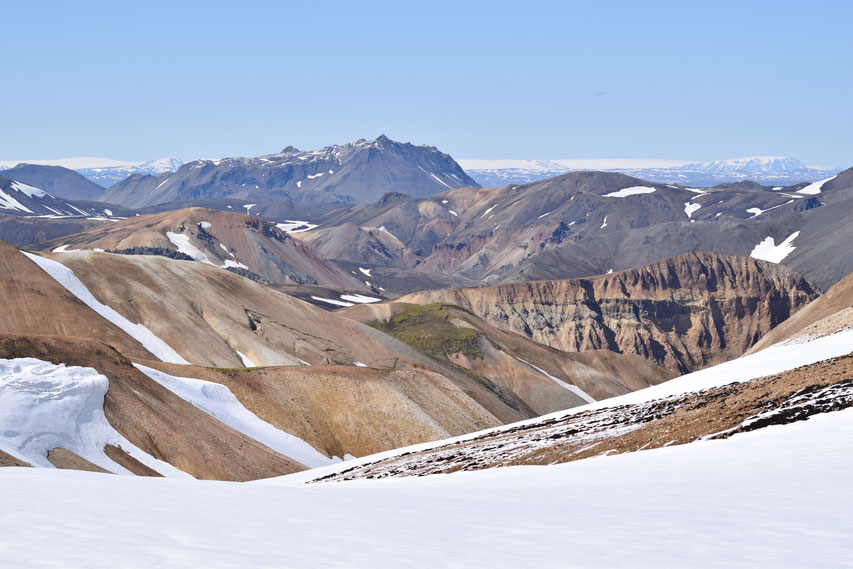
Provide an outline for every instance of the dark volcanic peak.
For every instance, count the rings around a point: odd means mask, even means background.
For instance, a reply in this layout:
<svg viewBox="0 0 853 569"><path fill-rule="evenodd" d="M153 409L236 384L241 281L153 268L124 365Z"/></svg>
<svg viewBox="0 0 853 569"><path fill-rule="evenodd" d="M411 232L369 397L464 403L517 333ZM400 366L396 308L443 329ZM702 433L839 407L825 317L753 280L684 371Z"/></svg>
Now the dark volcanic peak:
<svg viewBox="0 0 853 569"><path fill-rule="evenodd" d="M383 135L373 140L363 140L302 152L288 145L281 153L249 158L226 158L219 160L199 160L185 164L175 173L129 179L109 188L102 199L131 207L141 207L168 202L217 198L233 198L259 203L289 200L298 203L336 203L348 204L375 201L388 192L399 192L410 195L423 196L461 187L477 185L450 156L432 147L396 142Z"/></svg>

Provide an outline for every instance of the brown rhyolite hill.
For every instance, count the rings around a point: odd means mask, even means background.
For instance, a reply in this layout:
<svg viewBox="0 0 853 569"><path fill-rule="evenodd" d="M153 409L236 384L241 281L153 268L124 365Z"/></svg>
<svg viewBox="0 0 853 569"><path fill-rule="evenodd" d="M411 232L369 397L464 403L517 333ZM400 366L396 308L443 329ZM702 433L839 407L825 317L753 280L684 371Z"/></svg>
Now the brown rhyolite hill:
<svg viewBox="0 0 853 569"><path fill-rule="evenodd" d="M178 252L179 247L173 242L176 238L186 240L191 247L204 255L205 262L218 266L242 267L268 281L275 283L301 283L334 285L352 289L364 289L364 283L332 263L301 241L294 239L270 223L251 215L200 208L187 208L178 210L133 217L114 223L37 244L33 248L47 252L64 245L67 250L111 250L128 252L141 248Z"/></svg>
<svg viewBox="0 0 853 569"><path fill-rule="evenodd" d="M227 385L245 407L272 425L299 437L327 456L363 455L462 434L502 424L443 376L427 371L360 368L344 366L295 366L249 369L216 369L146 361L143 363L181 377L195 377ZM58 364L91 367L107 377L110 385L103 404L106 418L117 431L142 450L200 479L250 480L304 470L305 466L276 452L200 410L146 376L116 350L100 342L78 338L0 333L0 358L32 357ZM151 475L143 465L116 447L107 455L136 474ZM64 448L56 467L87 469L81 459ZM0 452L0 466L16 466L21 462Z"/></svg>
<svg viewBox="0 0 853 569"><path fill-rule="evenodd" d="M769 331L819 294L810 283L786 267L749 258L708 253L690 253L638 268L589 278L515 283L475 288L419 292L403 297L399 301L422 304L444 302L458 305L473 312L495 326L520 333L538 342L567 351L583 351L601 349L640 355L670 370L682 373L730 360L741 355Z"/></svg>
<svg viewBox="0 0 853 569"><path fill-rule="evenodd" d="M95 297L134 323L141 323L193 365L232 368L246 365L242 353L256 366L305 365L364 365L380 368L402 368L428 370L443 376L504 424L583 403L579 399L532 367L507 356L508 351L571 383L577 382L595 399L617 395L670 377L655 366L649 366L648 374L636 375L636 367L618 357L578 362L538 349L527 339L519 336L515 343L529 344L507 350L493 350L488 343L483 357L460 363L435 360L377 329L314 306L208 264L148 255L120 255L91 251L42 254L68 266ZM67 334L61 325L74 308L85 325L70 334L91 339L105 339L101 331L114 328L44 273L24 255L9 247L10 257L32 272L28 280L40 282L45 295L34 292L16 297L27 313L37 315L44 324L36 331L23 318L10 319L0 331L19 333ZM118 330L117 338L108 342L136 361L154 359L137 343ZM40 307L53 306L55 297L66 300L43 314ZM467 372L473 367L479 371L477 378Z"/></svg>

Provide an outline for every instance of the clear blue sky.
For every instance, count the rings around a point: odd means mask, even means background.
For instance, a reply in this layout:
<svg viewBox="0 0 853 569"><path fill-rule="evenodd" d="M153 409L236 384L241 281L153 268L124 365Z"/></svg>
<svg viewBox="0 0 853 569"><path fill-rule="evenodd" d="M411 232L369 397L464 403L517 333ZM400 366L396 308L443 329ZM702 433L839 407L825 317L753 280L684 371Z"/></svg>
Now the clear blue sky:
<svg viewBox="0 0 853 569"><path fill-rule="evenodd" d="M4 79L0 94L0 159L49 158L90 155L140 161L170 155L185 159L271 153L289 145L307 149L385 133L394 139L435 145L458 158L566 158L635 157L707 160L750 155L788 155L816 165L853 166L853 3L849 2L451 2L399 2L72 2L64 3L9 2L3 5L0 33L0 70Z"/></svg>

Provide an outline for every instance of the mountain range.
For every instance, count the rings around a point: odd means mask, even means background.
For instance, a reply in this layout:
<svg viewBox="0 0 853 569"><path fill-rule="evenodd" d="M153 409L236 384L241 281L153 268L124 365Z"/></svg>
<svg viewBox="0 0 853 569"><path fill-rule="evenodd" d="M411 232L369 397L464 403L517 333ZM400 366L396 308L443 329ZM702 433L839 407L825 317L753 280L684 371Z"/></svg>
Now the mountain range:
<svg viewBox="0 0 853 569"><path fill-rule="evenodd" d="M497 189L463 188L424 198L392 193L373 203L336 210L310 220L317 227L299 234L300 239L311 244L319 253L355 270L359 266L376 271L374 281L385 289L401 292L433 287L437 275L442 275L448 286L581 277L630 268L693 251L708 251L751 256L791 266L824 288L853 271L853 259L846 244L847 219L853 209L853 169L824 181L783 186L765 186L749 181L703 188L648 182L613 172L575 172L525 185L513 185ZM414 274L425 275L420 287Z"/></svg>
<svg viewBox="0 0 853 569"><path fill-rule="evenodd" d="M576 529L599 550L656 539L660 547L699 510L693 534L725 536L766 527L807 528L796 537L833 535L847 508L847 442L853 398L853 253L849 220L853 214L853 168L820 179L771 184L742 180L711 185L650 181L614 171L574 171L528 183L479 188L452 158L433 148L377 139L305 152L290 148L270 156L189 162L170 173L136 173L106 189L61 165L14 165L0 181L0 458L0 476L15 522L3 526L15 545L50 528L51 549L64 547L67 528L99 537L98 553L117 554L132 534L140 551L173 562L180 551L192 565L316 565L295 547L284 560L264 545L305 530L332 548L345 566L377 566L365 543L387 550L387 537L375 538L375 525L431 538L437 550L411 564L467 565L484 557L470 545L499 534L492 565L529 563L537 551L517 551L525 532L549 537L537 547L554 550L554 528L565 528L567 511L607 530ZM761 160L688 167L711 176L787 166ZM580 551L576 542L562 555L540 564L561 566ZM610 538L628 514L632 528L617 541ZM766 542L749 566L769 563ZM839 508L829 524L808 517ZM211 554L202 542L223 527ZM661 507L680 524L660 526ZM712 547L715 565L730 550ZM399 554L378 565L404 566ZM351 521L371 518L371 533ZM808 490L799 507L792 487ZM170 477L169 482L137 481L141 477Z"/></svg>
<svg viewBox="0 0 853 569"><path fill-rule="evenodd" d="M109 188L101 200L131 207L141 207L168 202L217 198L233 198L256 202L330 202L355 203L374 200L391 191L403 191L412 195L429 195L447 189L477 185L449 156L432 147L395 142L383 135L373 140L359 140L348 144L309 151L288 147L279 153L252 158L226 158L219 160L203 160L186 163L175 172L158 175L135 175Z"/></svg>
<svg viewBox="0 0 853 569"><path fill-rule="evenodd" d="M133 174L145 174L154 175L177 170L183 162L176 158L161 158L146 162L130 162L106 158L88 157L79 157L53 160L40 160L0 161L0 171L22 166L50 166L72 170L77 172L103 189L123 180Z"/></svg>
<svg viewBox="0 0 853 569"><path fill-rule="evenodd" d="M805 181L815 181L830 177L842 169L808 167L798 160L792 158L772 157L752 157L706 162L687 162L671 160L621 159L603 160L459 160L465 170L484 187L501 187L511 184L525 184L574 171L612 171L655 182L704 187L747 180L754 181L766 185L788 185Z"/></svg>

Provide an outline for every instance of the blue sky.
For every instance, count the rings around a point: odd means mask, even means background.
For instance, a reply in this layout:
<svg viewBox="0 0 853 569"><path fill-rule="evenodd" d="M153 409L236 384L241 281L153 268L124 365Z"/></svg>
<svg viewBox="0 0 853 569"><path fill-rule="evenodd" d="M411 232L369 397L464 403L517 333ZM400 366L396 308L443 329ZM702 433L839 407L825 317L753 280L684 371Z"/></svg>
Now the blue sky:
<svg viewBox="0 0 853 569"><path fill-rule="evenodd" d="M583 158L632 157L707 160L753 155L788 155L818 166L853 166L853 36L850 32L853 2L458 2L144 2L6 3L0 35L0 65L5 81L0 93L0 159L53 158L90 155L137 161L172 155L184 159L270 153L289 145L311 148L384 134L395 139L434 145L458 158Z"/></svg>

